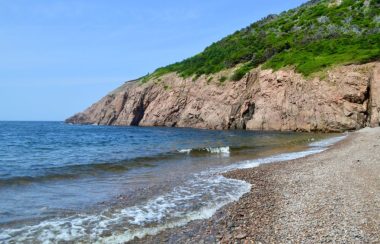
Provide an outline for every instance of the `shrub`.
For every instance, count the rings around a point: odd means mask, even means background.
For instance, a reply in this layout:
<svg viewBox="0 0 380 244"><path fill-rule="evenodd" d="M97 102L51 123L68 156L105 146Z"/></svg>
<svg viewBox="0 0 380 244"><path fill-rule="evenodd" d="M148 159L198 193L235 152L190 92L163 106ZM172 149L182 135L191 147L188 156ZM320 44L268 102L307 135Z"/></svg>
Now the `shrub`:
<svg viewBox="0 0 380 244"><path fill-rule="evenodd" d="M249 72L253 67L254 66L251 62L243 65L236 70L234 72L231 77L231 80L236 81L237 81L243 78L245 74Z"/></svg>
<svg viewBox="0 0 380 244"><path fill-rule="evenodd" d="M227 77L225 76L221 76L219 79L220 84L221 83L224 83L227 79Z"/></svg>
<svg viewBox="0 0 380 244"><path fill-rule="evenodd" d="M231 78L238 81L252 68L265 63L265 66L279 68L290 65L295 66L298 71L306 75L335 64L350 62L362 62L366 60L380 57L379 50L379 42L367 42L366 37L372 39L379 35L380 27L376 16L380 16L379 0L371 0L371 7L366 7L363 0L345 0L339 5L329 5L327 0L312 0L298 8L282 13L277 16L269 16L212 44L202 52L192 57L156 70L153 75L157 77L170 72L176 72L183 77L206 75L212 74L228 68L232 68L239 64L245 64L234 72ZM360 42L366 45L365 49Z"/></svg>

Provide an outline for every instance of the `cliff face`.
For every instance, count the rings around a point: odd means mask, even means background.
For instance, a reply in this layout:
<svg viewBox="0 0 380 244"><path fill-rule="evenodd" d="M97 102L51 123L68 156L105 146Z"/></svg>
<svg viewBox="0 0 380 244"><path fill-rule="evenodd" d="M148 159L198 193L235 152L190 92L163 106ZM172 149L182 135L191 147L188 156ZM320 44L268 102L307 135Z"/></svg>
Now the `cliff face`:
<svg viewBox="0 0 380 244"><path fill-rule="evenodd" d="M256 69L251 71L238 81L227 81L223 84L218 81L223 74L215 74L212 82L209 77L203 76L196 80L190 78L184 79L172 73L163 76L158 80L142 84L138 81L129 82L109 94L83 112L77 114L65 121L69 123L115 125L190 127L213 129L283 130L304 131L341 131L357 129L369 125L377 127L380 123L380 62L359 65L341 66L330 71L322 78L316 77L311 79L307 79L291 70L284 70L276 71Z"/></svg>

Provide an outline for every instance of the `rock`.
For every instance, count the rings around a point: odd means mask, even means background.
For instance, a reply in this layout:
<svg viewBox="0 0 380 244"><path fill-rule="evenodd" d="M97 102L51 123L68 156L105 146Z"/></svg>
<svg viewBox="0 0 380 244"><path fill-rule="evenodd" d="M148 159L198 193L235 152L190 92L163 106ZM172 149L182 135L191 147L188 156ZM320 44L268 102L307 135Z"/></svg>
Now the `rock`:
<svg viewBox="0 0 380 244"><path fill-rule="evenodd" d="M240 81L232 82L227 82L222 85L216 82L207 82L207 77L203 76L194 81L190 78L184 79L173 73L161 76L162 83L148 82L143 84L138 81L129 81L97 102L83 112L77 114L65 121L69 123L84 124L119 125L187 127L214 129L231 129L297 131L312 131L335 132L358 129L369 125L377 127L380 123L380 62L361 65L351 65L338 67L330 71L325 79L315 78L307 79L291 70L282 70L278 71L254 69Z"/></svg>
<svg viewBox="0 0 380 244"><path fill-rule="evenodd" d="M368 111L370 115L369 125L373 127L378 126L380 125L380 64L378 63L377 63L370 80L370 100L369 111Z"/></svg>
<svg viewBox="0 0 380 244"><path fill-rule="evenodd" d="M243 239L247 237L247 234L243 232L238 233L235 237L237 239Z"/></svg>

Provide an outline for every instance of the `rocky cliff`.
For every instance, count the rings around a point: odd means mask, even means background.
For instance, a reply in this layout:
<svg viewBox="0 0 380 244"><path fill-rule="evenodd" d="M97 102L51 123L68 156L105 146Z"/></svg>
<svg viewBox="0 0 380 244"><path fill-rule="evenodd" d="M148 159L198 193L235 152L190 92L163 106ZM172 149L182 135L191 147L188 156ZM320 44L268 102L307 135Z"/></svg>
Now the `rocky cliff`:
<svg viewBox="0 0 380 244"><path fill-rule="evenodd" d="M84 111L66 120L68 123L114 125L189 127L213 129L225 129L315 131L333 132L358 129L369 125L377 127L380 123L380 62L375 62L361 65L340 66L312 78L306 78L290 69L275 71L258 68L252 70L238 81L229 81L221 82L228 74L224 71L212 76L202 76L196 79L192 78L182 78L173 73L167 74L144 83L137 81L128 82L116 90L112 92Z"/></svg>

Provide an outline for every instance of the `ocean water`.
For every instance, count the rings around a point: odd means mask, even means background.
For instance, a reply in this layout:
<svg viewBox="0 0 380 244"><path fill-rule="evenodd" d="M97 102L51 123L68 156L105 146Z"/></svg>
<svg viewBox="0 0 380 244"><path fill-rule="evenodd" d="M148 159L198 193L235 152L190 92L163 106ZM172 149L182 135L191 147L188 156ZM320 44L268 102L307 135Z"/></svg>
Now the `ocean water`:
<svg viewBox="0 0 380 244"><path fill-rule="evenodd" d="M159 128L67 125L62 122L0 122L0 242L29 243L55 243L61 241L86 242L123 242L149 234L154 234L166 228L183 225L192 220L211 217L215 211L226 204L239 199L242 195L250 190L251 185L243 181L224 178L220 173L235 169L255 167L260 164L298 158L323 151L338 140L343 139L343 135L333 135L306 133L280 132L218 131L177 128Z"/></svg>

